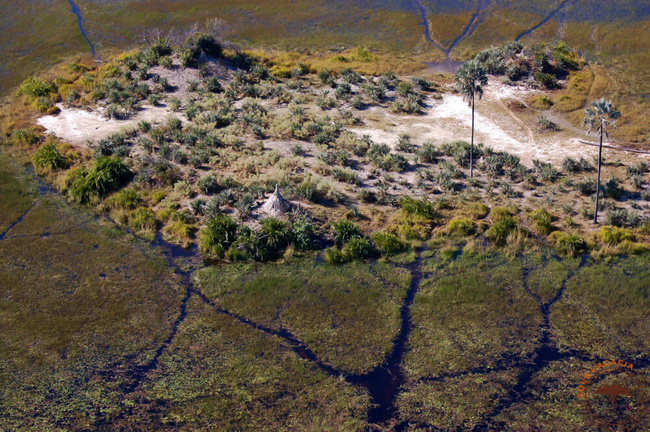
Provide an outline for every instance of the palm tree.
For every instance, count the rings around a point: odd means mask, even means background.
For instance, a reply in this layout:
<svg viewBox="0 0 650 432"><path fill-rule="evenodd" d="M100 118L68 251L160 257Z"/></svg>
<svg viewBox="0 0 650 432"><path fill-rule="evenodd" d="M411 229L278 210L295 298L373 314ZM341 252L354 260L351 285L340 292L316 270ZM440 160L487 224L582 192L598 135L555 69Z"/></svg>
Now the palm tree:
<svg viewBox="0 0 650 432"><path fill-rule="evenodd" d="M456 86L458 90L462 95L464 100L468 102L472 109L472 129L470 153L470 177L473 177L474 134L475 112L475 100L477 95L480 100L483 94L483 86L488 85L488 79L485 71L479 62L475 60L472 60L464 63L455 75Z"/></svg>
<svg viewBox="0 0 650 432"><path fill-rule="evenodd" d="M593 101L591 106L585 110L586 114L583 122L583 126L588 127L587 135L596 127L596 131L600 133L600 139L598 161L597 187L594 220L594 224L597 224L598 218L599 200L601 181L602 149L603 143L603 135L609 138L608 131L608 126L616 127L615 120L620 117L620 113L613 109L612 102L602 98L599 100Z"/></svg>

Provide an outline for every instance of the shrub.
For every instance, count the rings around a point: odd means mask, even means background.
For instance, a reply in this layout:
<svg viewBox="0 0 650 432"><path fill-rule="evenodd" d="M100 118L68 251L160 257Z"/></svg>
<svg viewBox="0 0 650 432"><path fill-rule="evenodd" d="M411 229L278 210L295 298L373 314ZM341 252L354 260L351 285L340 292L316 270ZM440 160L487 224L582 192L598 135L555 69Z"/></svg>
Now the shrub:
<svg viewBox="0 0 650 432"><path fill-rule="evenodd" d="M419 77L413 77L412 80L413 85L415 85L419 90L423 91L427 91L431 90L432 87L430 82L423 78Z"/></svg>
<svg viewBox="0 0 650 432"><path fill-rule="evenodd" d="M291 227L291 231L292 237L294 241L295 246L300 250L308 250L312 249L314 245L313 238L313 225L306 217L300 216L295 218L292 222Z"/></svg>
<svg viewBox="0 0 650 432"><path fill-rule="evenodd" d="M435 163L437 159L438 155L438 151L434 144L430 142L425 142L422 146L417 152L417 157L420 162L429 163Z"/></svg>
<svg viewBox="0 0 650 432"><path fill-rule="evenodd" d="M199 233L200 247L201 251L208 257L214 257L223 258L226 251L236 239L237 225L228 215L220 214L209 219L205 228Z"/></svg>
<svg viewBox="0 0 650 432"><path fill-rule="evenodd" d="M67 160L60 152L54 142L48 142L39 148L32 158L32 161L37 170L49 172L65 167L67 164Z"/></svg>
<svg viewBox="0 0 650 432"><path fill-rule="evenodd" d="M371 246L369 240L366 238L352 238L345 244L343 250L346 255L353 259L360 259L367 258L371 251Z"/></svg>
<svg viewBox="0 0 650 432"><path fill-rule="evenodd" d="M554 89L558 87L558 82L556 77L550 74L546 73L539 72L535 74L535 79L543 86L548 89Z"/></svg>
<svg viewBox="0 0 650 432"><path fill-rule="evenodd" d="M371 203L376 201L376 196L374 192L370 190L366 189L360 189L358 193L358 196L361 201L367 203Z"/></svg>
<svg viewBox="0 0 650 432"><path fill-rule="evenodd" d="M223 88L217 77L212 76L210 77L206 77L204 80L204 86L206 90L207 91L211 93L219 93L223 91Z"/></svg>
<svg viewBox="0 0 650 432"><path fill-rule="evenodd" d="M415 150L415 146L412 144L410 136L405 134L403 134L399 136L398 142L395 148L398 151L400 151L408 153L413 153Z"/></svg>
<svg viewBox="0 0 650 432"><path fill-rule="evenodd" d="M136 191L130 188L125 188L110 197L109 201L109 205L114 208L129 209L134 209L140 205L141 201L140 197Z"/></svg>
<svg viewBox="0 0 650 432"><path fill-rule="evenodd" d="M555 132L559 130L559 126L555 123L546 117L542 115L539 119L538 122L540 128L540 132Z"/></svg>
<svg viewBox="0 0 650 432"><path fill-rule="evenodd" d="M220 188L218 181L213 175L209 174L209 175L202 177L198 180L197 185L200 191L206 195L210 195L218 192Z"/></svg>
<svg viewBox="0 0 650 432"><path fill-rule="evenodd" d="M474 233L476 226L475 222L471 219L466 217L456 217L449 221L446 228L447 234L451 236L464 237L468 236Z"/></svg>
<svg viewBox="0 0 650 432"><path fill-rule="evenodd" d="M648 172L649 168L648 164L645 161L641 161L636 164L631 166L626 167L626 171L629 176L638 175L642 175Z"/></svg>
<svg viewBox="0 0 650 432"><path fill-rule="evenodd" d="M542 179L547 181L554 182L559 177L559 173L555 167L550 163L543 162L534 158L533 162L535 169L537 173Z"/></svg>
<svg viewBox="0 0 650 432"><path fill-rule="evenodd" d="M517 221L510 211L508 209L501 207L496 207L491 210L489 217L493 222L492 226L486 231L486 237L499 245L503 245L511 232L518 228Z"/></svg>
<svg viewBox="0 0 650 432"><path fill-rule="evenodd" d="M608 211L606 217L606 224L619 227L628 226L637 226L640 220L638 214L629 212L625 209L620 209L618 210Z"/></svg>
<svg viewBox="0 0 650 432"><path fill-rule="evenodd" d="M385 232L380 231L373 234L371 238L373 245L377 251L383 255L393 255L401 252L405 250L406 246L397 236L391 233Z"/></svg>
<svg viewBox="0 0 650 432"><path fill-rule="evenodd" d="M291 240L291 231L288 223L279 219L268 217L261 222L261 226L258 232L260 239L269 250L269 251L276 252L286 248Z"/></svg>
<svg viewBox="0 0 650 432"><path fill-rule="evenodd" d="M358 174L354 171L348 168L335 167L331 172L333 177L337 180L340 181L355 185L359 185L362 183L360 178Z"/></svg>
<svg viewBox="0 0 650 432"><path fill-rule="evenodd" d="M356 84L362 81L362 76L351 68L348 68L341 71L341 78L348 83L352 84Z"/></svg>
<svg viewBox="0 0 650 432"><path fill-rule="evenodd" d="M637 174L635 174L630 176L630 180L633 184L636 189L643 189L644 184L644 180L642 176Z"/></svg>
<svg viewBox="0 0 650 432"><path fill-rule="evenodd" d="M362 235L357 225L351 222L344 219L342 219L331 223L332 229L333 229L335 242L340 245L346 243L350 240L354 238L361 238Z"/></svg>
<svg viewBox="0 0 650 432"><path fill-rule="evenodd" d="M400 199L399 204L400 208L408 214L420 216L428 220L432 220L436 218L437 214L434 203L427 200L419 200L408 196L404 196Z"/></svg>
<svg viewBox="0 0 650 432"><path fill-rule="evenodd" d="M326 263L333 264L342 264L347 262L350 260L349 257L336 247L329 247L324 252L324 259Z"/></svg>
<svg viewBox="0 0 650 432"><path fill-rule="evenodd" d="M559 231L555 231L548 236L548 241L562 253L571 256L575 256L586 249L586 243L578 234L566 233Z"/></svg>
<svg viewBox="0 0 650 432"><path fill-rule="evenodd" d="M617 178L612 178L607 181L602 187L602 192L604 197L612 198L617 199L621 197L624 193L624 189L620 186L620 182Z"/></svg>
<svg viewBox="0 0 650 432"><path fill-rule="evenodd" d="M316 183L308 179L304 179L300 184L296 186L296 194L303 199L310 201L314 201L318 195L318 189Z"/></svg>
<svg viewBox="0 0 650 432"><path fill-rule="evenodd" d="M552 223L556 218L545 209L537 209L530 214L530 218L533 220L533 224L534 230L538 233L546 236L552 232L554 228Z"/></svg>
<svg viewBox="0 0 650 432"><path fill-rule="evenodd" d="M572 158L568 157L563 160L562 166L565 172L569 173L573 173L588 172L593 170L592 166L586 159L582 158L578 161L577 161Z"/></svg>
<svg viewBox="0 0 650 432"><path fill-rule="evenodd" d="M483 219L488 215L490 211L489 207L485 204L481 202L472 202L467 205L465 212L470 216L476 219Z"/></svg>
<svg viewBox="0 0 650 432"><path fill-rule="evenodd" d="M596 234L596 238L602 243L609 245L616 245L626 240L634 242L635 238L631 231L627 229L613 226L603 226L598 230Z"/></svg>
<svg viewBox="0 0 650 432"><path fill-rule="evenodd" d="M102 156L96 160L94 166L90 169L79 168L71 172L68 192L72 199L82 203L86 202L93 196L102 196L109 192L118 188L131 175L130 171L126 165L119 157L113 156Z"/></svg>
<svg viewBox="0 0 650 432"><path fill-rule="evenodd" d="M590 196L596 192L596 180L586 178L581 181L575 182L574 185L577 191L579 191L582 195L586 196Z"/></svg>
<svg viewBox="0 0 650 432"><path fill-rule="evenodd" d="M156 231L156 221L154 213L148 208L141 207L137 209L130 212L129 217L129 224L131 228L135 231Z"/></svg>
<svg viewBox="0 0 650 432"><path fill-rule="evenodd" d="M332 72L328 69L322 69L318 74L319 79L320 79L323 84L328 84L330 81L332 77Z"/></svg>
<svg viewBox="0 0 650 432"><path fill-rule="evenodd" d="M46 97L55 91L55 88L53 84L39 78L34 77L30 77L25 80L20 86L18 92L19 94L23 94L29 96L33 98Z"/></svg>
<svg viewBox="0 0 650 432"><path fill-rule="evenodd" d="M405 82L400 82L397 86L397 91L399 95L403 97L407 97L410 92L411 94L412 88L412 87L411 83Z"/></svg>

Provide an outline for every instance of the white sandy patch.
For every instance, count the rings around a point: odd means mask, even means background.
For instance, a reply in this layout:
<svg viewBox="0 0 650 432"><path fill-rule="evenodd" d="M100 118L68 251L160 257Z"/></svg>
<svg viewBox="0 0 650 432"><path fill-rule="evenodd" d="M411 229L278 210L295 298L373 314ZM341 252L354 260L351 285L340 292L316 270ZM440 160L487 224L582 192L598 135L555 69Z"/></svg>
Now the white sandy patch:
<svg viewBox="0 0 650 432"><path fill-rule="evenodd" d="M88 141L100 140L121 131L137 128L137 123L143 119L153 124L162 122L171 114L168 108L163 106L152 107L146 106L134 116L127 120L107 119L100 111L89 111L73 108L66 108L59 103L61 112L54 116L48 115L37 119L37 123L45 128L47 132L55 135L59 138L73 146L79 148L85 147ZM184 120L184 115L176 113L174 115Z"/></svg>

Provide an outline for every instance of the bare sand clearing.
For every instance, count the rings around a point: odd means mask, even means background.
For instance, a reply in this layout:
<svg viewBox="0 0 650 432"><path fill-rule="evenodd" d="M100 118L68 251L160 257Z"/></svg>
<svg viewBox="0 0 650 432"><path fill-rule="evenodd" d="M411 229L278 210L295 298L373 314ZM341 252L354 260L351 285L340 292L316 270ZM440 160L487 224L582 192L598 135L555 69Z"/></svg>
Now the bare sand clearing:
<svg viewBox="0 0 650 432"><path fill-rule="evenodd" d="M484 98L476 103L475 126L475 142L520 156L522 163L530 167L535 159L559 163L566 157L582 157L589 158L597 156L597 148L580 143L579 139L588 139L581 130L571 127L555 133L539 133L537 125L529 119L528 123L517 114L507 107L505 101L512 100L523 102L538 91L494 82L486 88ZM387 144L393 148L401 134L408 134L417 143L431 141L438 144L451 141L464 140L469 142L471 135L471 110L461 96L453 94L445 94L442 100L428 99L424 114L418 116L396 115L376 107L370 108L365 116L365 126L350 128L353 132L362 135L369 135L375 142ZM617 158L648 157L647 155L633 155L617 151Z"/></svg>
<svg viewBox="0 0 650 432"><path fill-rule="evenodd" d="M134 116L127 120L108 119L99 111L89 111L73 108L66 108L59 103L60 113L55 116L44 116L37 119L37 123L45 128L47 132L55 135L64 141L77 148L84 148L89 141L96 141L107 137L112 134L122 131L136 128L139 121L145 120L155 124L162 121L172 113L167 106L145 106ZM185 118L180 114L176 113L177 118Z"/></svg>

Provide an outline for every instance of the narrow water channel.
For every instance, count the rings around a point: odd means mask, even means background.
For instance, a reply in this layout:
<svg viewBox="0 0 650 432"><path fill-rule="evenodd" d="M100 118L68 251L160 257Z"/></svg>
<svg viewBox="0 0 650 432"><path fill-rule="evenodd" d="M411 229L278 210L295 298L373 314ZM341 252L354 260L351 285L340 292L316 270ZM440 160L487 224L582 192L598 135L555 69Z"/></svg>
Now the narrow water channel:
<svg viewBox="0 0 650 432"><path fill-rule="evenodd" d="M70 3L72 13L76 16L78 25L82 36L90 48L93 58L96 58L96 53L95 48L88 36L83 24L83 19L82 15L81 10L77 4L72 0L68 0L69 5Z"/></svg>

